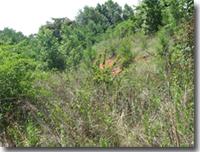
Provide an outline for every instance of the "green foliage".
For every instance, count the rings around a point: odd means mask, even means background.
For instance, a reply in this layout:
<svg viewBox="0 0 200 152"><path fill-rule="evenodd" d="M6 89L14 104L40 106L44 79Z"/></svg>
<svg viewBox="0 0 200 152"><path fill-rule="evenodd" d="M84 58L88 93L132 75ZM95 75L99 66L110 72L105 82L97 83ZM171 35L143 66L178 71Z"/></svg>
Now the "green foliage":
<svg viewBox="0 0 200 152"><path fill-rule="evenodd" d="M192 0L180 0L182 1L174 0L160 0L162 1L157 0L151 1L153 0L143 0L136 8L136 17L141 20L137 20L138 24L141 25L141 22L143 28L147 34L151 34L158 31L159 30L159 26L166 26L166 29L172 37L175 28L181 21L182 23L185 17L191 14L194 7L194 1Z"/></svg>
<svg viewBox="0 0 200 152"><path fill-rule="evenodd" d="M179 32L175 33L174 38L175 45L173 49L170 53L171 56L170 61L172 68L171 66L175 79L175 80L180 86L184 87L183 84L186 85L193 85L194 83L194 15L192 15L191 18L192 19L188 22L183 23L178 26L178 31Z"/></svg>
<svg viewBox="0 0 200 152"><path fill-rule="evenodd" d="M11 115L13 115L13 120L17 116L17 112L21 105L20 100L27 98L33 98L36 94L36 90L32 87L34 83L35 78L35 74L34 71L37 70L38 65L39 64L32 59L31 60L28 50L24 51L23 50L23 46L22 44L12 45L8 44L11 42L5 42L1 41L0 52L0 100L0 106L3 110L4 114L2 119L1 127L7 127L12 119L10 120L9 120Z"/></svg>
<svg viewBox="0 0 200 152"><path fill-rule="evenodd" d="M34 124L32 123L34 122L30 122L30 123L26 125L26 130L24 130L15 124L10 125L13 127L7 127L7 129L9 133L10 136L13 136L17 144L18 143L19 143L18 147L35 147L38 142L39 142L39 138L38 135L36 135L38 132L38 128L36 128Z"/></svg>
<svg viewBox="0 0 200 152"><path fill-rule="evenodd" d="M4 28L4 30L0 31L0 40L2 40L6 42L11 38L11 42L10 43L11 45L16 44L25 39L26 39L26 35L25 37L22 32L16 32L15 30L7 28Z"/></svg>
<svg viewBox="0 0 200 152"><path fill-rule="evenodd" d="M103 139L101 139L100 142L100 146L103 147L108 147L106 143L106 141L105 143Z"/></svg>
<svg viewBox="0 0 200 152"><path fill-rule="evenodd" d="M122 69L124 69L128 68L131 63L132 63L134 59L137 55L138 54L133 54L131 51L131 41L126 38L124 38L121 44L122 46L120 49L123 59L122 57L122 64L121 62Z"/></svg>
<svg viewBox="0 0 200 152"><path fill-rule="evenodd" d="M123 19L119 13L117 13L119 12L115 13L113 18L114 26L115 26L123 21Z"/></svg>
<svg viewBox="0 0 200 152"><path fill-rule="evenodd" d="M73 22L74 21L70 21L67 17L63 18L51 18L53 21L53 23L49 22L46 23L46 29L48 29L52 31L53 33L53 37L54 35L57 39L59 43L60 43L62 39L61 36L61 27L65 22L69 25L68 26L72 24Z"/></svg>
<svg viewBox="0 0 200 152"><path fill-rule="evenodd" d="M139 39L141 43L141 47L143 51L144 50L147 48L148 42L147 40L148 38L147 34L146 36L144 30L139 30L139 32L138 30L136 34Z"/></svg>
<svg viewBox="0 0 200 152"><path fill-rule="evenodd" d="M129 19L129 20L123 22L118 24L114 29L114 34L118 37L122 38L126 36L128 36L134 34L136 29L137 29L137 25L135 21L134 23L133 21Z"/></svg>
<svg viewBox="0 0 200 152"><path fill-rule="evenodd" d="M92 7L85 6L83 11L81 10L79 10L79 14L76 17L77 22L80 24L85 26L88 25L89 21L91 20L96 24L100 23L103 29L107 29L108 25L108 19L102 14L98 11L94 10L96 9Z"/></svg>
<svg viewBox="0 0 200 152"><path fill-rule="evenodd" d="M94 63L95 59L97 58L97 54L96 50L94 50L92 49L92 45L91 40L90 42L88 38L87 43L87 48L84 53L84 62L86 66L86 68L91 68Z"/></svg>
<svg viewBox="0 0 200 152"><path fill-rule="evenodd" d="M82 34L83 33L85 36L90 35L90 37L92 44L96 43L96 42L100 41L101 37L101 33L102 34L104 30L100 23L96 24L95 25L94 21L90 20L89 23L84 27L83 25L80 29ZM84 41L87 41L87 38L85 37Z"/></svg>
<svg viewBox="0 0 200 152"><path fill-rule="evenodd" d="M72 27L70 26L63 26L62 29L62 38L61 45L59 47L60 53L61 51L64 56L66 61L66 67L69 69L73 69L77 70L78 66L80 63L82 59L83 55L83 48L84 44L82 42L84 41L79 39L81 39L81 36L79 36L79 31L77 30L72 30Z"/></svg>
<svg viewBox="0 0 200 152"><path fill-rule="evenodd" d="M72 35L75 35L73 36L77 37L77 42L76 40L77 45L81 45L85 50L86 47L87 35L90 35L90 40L91 38L92 43L99 41L100 35L102 32L103 34L103 28L100 23L96 24L93 20L89 20L88 24L84 26L82 25L77 25L74 29L74 25L73 24L69 26L66 24L63 25L62 30L62 38L64 38L62 43L64 43L70 39L69 37Z"/></svg>
<svg viewBox="0 0 200 152"><path fill-rule="evenodd" d="M118 22L121 22L116 19L116 18L120 19L120 20L122 19L118 16L121 15L122 11L122 7L120 6L119 5L116 1L115 3L111 0L107 0L109 1L105 2L104 6L109 10L105 12L108 14L105 14L105 15L108 20L110 24L110 25L114 25Z"/></svg>
<svg viewBox="0 0 200 152"><path fill-rule="evenodd" d="M96 10L102 14L102 15L106 17L108 21L107 20L107 25L108 25L112 28L116 26L119 23L123 21L124 21L128 20L133 12L133 8L130 6L126 4L125 3L124 10L122 10L122 8L118 3L111 0L109 0L103 4L102 5L98 4L97 5L95 9Z"/></svg>
<svg viewBox="0 0 200 152"><path fill-rule="evenodd" d="M151 34L149 33L153 33L157 31L158 31L158 26L161 25L162 25L162 15L161 13L162 9L162 5L161 5L159 0L143 0L140 8L138 9L142 9L142 14L143 12L145 16L144 19L143 25L145 32Z"/></svg>
<svg viewBox="0 0 200 152"><path fill-rule="evenodd" d="M166 28L170 34L171 35L173 35L173 31L175 30L176 26L178 26L180 22L184 22L185 19L193 13L194 7L194 0L180 0L182 1L175 0L177 1L172 0L168 0L166 1L164 0L160 2L163 7L162 14L163 19L162 20L163 25L164 25L168 28Z"/></svg>
<svg viewBox="0 0 200 152"><path fill-rule="evenodd" d="M41 57L43 62L46 62L47 66L47 67L44 66L44 68L48 68L51 70L51 69L56 68L59 70L64 70L65 68L65 60L60 51L59 53L58 47L59 45L56 38L53 35L52 31L51 31L47 29L43 26L42 26L39 31L38 34L38 39L41 47L39 51L41 51L38 53L42 54Z"/></svg>
<svg viewBox="0 0 200 152"><path fill-rule="evenodd" d="M125 4L124 7L123 14L123 18L124 20L128 20L134 12L133 8L127 4Z"/></svg>
<svg viewBox="0 0 200 152"><path fill-rule="evenodd" d="M115 57L116 55L116 51L117 49L115 44L111 44L110 48L109 48L111 53L111 57Z"/></svg>
<svg viewBox="0 0 200 152"><path fill-rule="evenodd" d="M100 34L98 33L103 33L103 31L102 26L98 23L99 24L95 24L95 22L91 20L90 20L86 27L88 30L91 30L89 31L95 35Z"/></svg>
<svg viewBox="0 0 200 152"><path fill-rule="evenodd" d="M163 54L165 57L165 54L166 56L169 50L169 46L170 36L166 30L167 29L163 28L161 30L157 32L159 40L158 41L160 45L158 46L157 47L157 53L162 56Z"/></svg>

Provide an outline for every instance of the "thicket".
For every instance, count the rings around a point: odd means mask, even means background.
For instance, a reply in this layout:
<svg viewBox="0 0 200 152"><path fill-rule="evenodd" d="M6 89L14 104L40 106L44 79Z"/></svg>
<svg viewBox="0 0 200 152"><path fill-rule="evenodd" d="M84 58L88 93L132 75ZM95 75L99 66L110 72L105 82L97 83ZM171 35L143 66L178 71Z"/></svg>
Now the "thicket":
<svg viewBox="0 0 200 152"><path fill-rule="evenodd" d="M141 147L194 147L194 0L144 0L136 7L125 5L124 9L112 0L109 0L102 5L98 4L95 8L86 6L77 13L76 20L72 21L67 18L52 18L53 23L49 22L39 28L39 33L26 37L20 32L16 33L13 29L6 28L0 32L0 112L0 142L3 146L36 147Z"/></svg>

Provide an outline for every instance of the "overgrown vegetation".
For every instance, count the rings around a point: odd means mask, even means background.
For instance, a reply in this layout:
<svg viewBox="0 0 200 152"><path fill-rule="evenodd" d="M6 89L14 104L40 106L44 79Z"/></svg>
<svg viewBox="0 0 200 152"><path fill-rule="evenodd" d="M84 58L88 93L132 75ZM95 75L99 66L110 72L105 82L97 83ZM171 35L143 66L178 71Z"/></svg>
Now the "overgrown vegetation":
<svg viewBox="0 0 200 152"><path fill-rule="evenodd" d="M78 14L74 22L66 18L53 18L53 23L49 22L45 25L41 26L37 34L26 37L22 33L6 28L0 32L0 106L2 110L0 117L0 143L6 147L103 147L194 147L194 0L142 0L138 6L133 8L127 5L123 8L111 0L109 0L102 5L98 4L95 8L86 6Z"/></svg>

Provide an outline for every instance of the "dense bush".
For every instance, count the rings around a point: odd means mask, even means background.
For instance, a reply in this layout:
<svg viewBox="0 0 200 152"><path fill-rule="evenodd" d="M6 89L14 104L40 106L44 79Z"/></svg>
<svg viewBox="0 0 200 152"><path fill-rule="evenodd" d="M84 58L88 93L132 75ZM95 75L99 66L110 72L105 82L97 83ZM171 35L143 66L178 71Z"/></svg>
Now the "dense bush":
<svg viewBox="0 0 200 152"><path fill-rule="evenodd" d="M66 66L65 61L66 63L64 56L63 58L63 54L59 51L58 47L59 47L58 41L57 40L55 36L54 38L52 31L51 31L47 29L43 26L42 26L39 31L38 34L38 38L40 46L39 54L41 55L41 58L43 62L46 62L47 67L44 67L44 69L47 68L51 70L51 69L56 68L59 70L64 70Z"/></svg>
<svg viewBox="0 0 200 152"><path fill-rule="evenodd" d="M128 21L125 21L121 23L118 24L114 29L114 34L118 37L122 38L126 36L128 36L134 34L137 28L138 27L136 23L131 20L126 20Z"/></svg>
<svg viewBox="0 0 200 152"><path fill-rule="evenodd" d="M35 72L33 71L36 71L38 66L40 66L39 63L30 58L31 52L30 50L25 50L23 49L23 45L24 41L16 45L10 45L9 42L10 41L6 42L1 41L0 52L0 102L0 106L3 110L3 115L1 118L1 125L0 123L1 129L2 129L9 126L11 122L15 121L17 116L18 117L20 118L19 111L21 110L24 100L33 98L36 96L37 92L33 86L35 78ZM23 123L23 120L22 122L19 123Z"/></svg>
<svg viewBox="0 0 200 152"><path fill-rule="evenodd" d="M16 32L15 30L7 28L4 28L4 30L0 30L0 40L2 40L6 42L10 39L11 39L10 45L11 43L11 45L16 44L23 40L27 38L27 37L22 34L22 32Z"/></svg>

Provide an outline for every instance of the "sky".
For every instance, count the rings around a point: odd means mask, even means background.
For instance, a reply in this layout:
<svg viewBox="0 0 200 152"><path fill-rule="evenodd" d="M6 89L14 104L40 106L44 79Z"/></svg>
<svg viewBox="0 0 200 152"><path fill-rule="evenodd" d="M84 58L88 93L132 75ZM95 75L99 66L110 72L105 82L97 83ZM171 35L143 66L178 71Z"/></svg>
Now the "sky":
<svg viewBox="0 0 200 152"><path fill-rule="evenodd" d="M51 18L56 18L67 17L72 20L74 20L79 10L80 9L84 9L82 8L86 5L94 7L99 3L102 4L106 2L108 0L2 0L0 4L0 30L2 30L6 27L14 29L17 32L21 32L25 35L27 36L31 34L37 33L41 25L45 25L47 20L48 21L52 21ZM113 0L113 1L118 3L119 5L123 7L126 3L130 6L138 4L138 0Z"/></svg>

